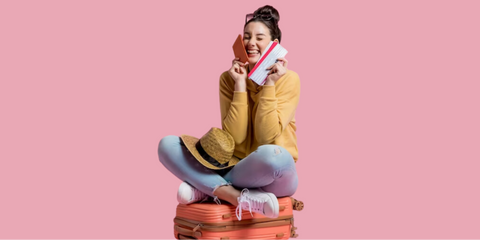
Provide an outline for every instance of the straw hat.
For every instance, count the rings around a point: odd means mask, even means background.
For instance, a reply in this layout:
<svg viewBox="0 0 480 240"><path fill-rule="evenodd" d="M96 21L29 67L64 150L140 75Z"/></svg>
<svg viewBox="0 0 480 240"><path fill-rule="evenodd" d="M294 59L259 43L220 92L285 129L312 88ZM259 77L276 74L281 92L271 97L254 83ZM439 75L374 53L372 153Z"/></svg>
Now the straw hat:
<svg viewBox="0 0 480 240"><path fill-rule="evenodd" d="M213 127L204 135L200 139L187 135L181 135L181 138L184 144L191 153L201 164L210 169L223 169L231 167L237 164L240 160L233 155L235 147L235 143L233 137L227 132L221 129Z"/></svg>

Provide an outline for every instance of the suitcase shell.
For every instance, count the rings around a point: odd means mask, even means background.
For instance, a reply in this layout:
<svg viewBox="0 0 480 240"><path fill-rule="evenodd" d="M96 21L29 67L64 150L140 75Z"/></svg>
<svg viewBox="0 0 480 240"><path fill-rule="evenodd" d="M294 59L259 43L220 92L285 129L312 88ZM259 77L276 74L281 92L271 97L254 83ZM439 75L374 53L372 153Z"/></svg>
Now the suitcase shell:
<svg viewBox="0 0 480 240"><path fill-rule="evenodd" d="M283 198L278 198L280 208L279 217L275 219L269 218L257 213L251 213L247 210L242 210L242 220L238 221L235 211L236 207L228 203L224 202L220 205L211 202L205 203L196 203L187 205L178 203L174 220L174 234L176 239L220 239L224 240L229 239L285 239L298 236L295 231L293 215L293 210L303 210L303 202L290 197Z"/></svg>

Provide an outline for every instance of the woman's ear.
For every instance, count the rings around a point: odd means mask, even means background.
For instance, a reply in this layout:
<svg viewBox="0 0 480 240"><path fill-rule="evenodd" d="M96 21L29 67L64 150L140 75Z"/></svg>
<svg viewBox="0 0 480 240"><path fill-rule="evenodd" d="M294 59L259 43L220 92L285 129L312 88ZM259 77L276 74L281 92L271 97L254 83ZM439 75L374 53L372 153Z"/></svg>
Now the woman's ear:
<svg viewBox="0 0 480 240"><path fill-rule="evenodd" d="M273 41L278 43L279 42L278 39L276 39Z"/></svg>

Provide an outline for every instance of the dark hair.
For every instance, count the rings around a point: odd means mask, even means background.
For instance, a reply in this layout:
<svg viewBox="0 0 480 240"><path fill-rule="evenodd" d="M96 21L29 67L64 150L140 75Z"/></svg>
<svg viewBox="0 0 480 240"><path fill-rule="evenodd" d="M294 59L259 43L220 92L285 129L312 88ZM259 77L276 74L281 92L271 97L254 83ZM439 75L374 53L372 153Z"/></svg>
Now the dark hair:
<svg viewBox="0 0 480 240"><path fill-rule="evenodd" d="M278 22L280 19L278 11L273 7L269 5L265 5L265 6L259 8L253 13L254 17L247 22L245 24L244 29L248 23L253 22L261 22L265 24L269 30L270 31L271 39L272 41L278 38L279 44L281 40L281 31L278 26ZM262 15L271 16L269 20L266 20L259 16L261 16Z"/></svg>

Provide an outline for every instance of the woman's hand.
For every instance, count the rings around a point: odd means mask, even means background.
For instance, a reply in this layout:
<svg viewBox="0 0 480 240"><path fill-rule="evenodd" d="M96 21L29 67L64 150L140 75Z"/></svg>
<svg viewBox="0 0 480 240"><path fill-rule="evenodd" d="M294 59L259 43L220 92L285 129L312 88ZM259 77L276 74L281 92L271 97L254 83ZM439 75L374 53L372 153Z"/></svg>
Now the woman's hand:
<svg viewBox="0 0 480 240"><path fill-rule="evenodd" d="M271 86L275 85L276 81L278 81L287 71L287 67L288 63L287 59L283 58L277 58L278 62L267 68L267 70L270 70L265 85L271 85Z"/></svg>
<svg viewBox="0 0 480 240"><path fill-rule="evenodd" d="M235 58L232 62L232 66L229 70L228 72L235 82L235 85L242 85L246 86L247 71L245 65L246 67L246 64L239 61L238 62L239 58Z"/></svg>

